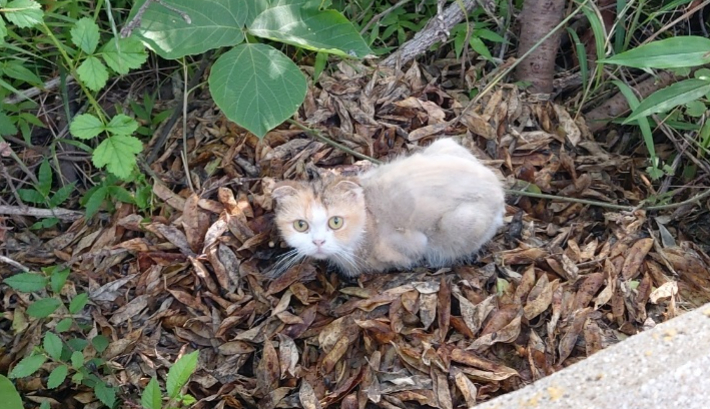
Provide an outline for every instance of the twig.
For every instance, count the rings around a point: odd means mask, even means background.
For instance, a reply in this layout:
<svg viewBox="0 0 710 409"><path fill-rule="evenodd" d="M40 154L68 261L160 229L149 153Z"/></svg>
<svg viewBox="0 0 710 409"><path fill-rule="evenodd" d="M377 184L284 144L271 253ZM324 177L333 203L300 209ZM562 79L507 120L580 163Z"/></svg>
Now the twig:
<svg viewBox="0 0 710 409"><path fill-rule="evenodd" d="M82 212L62 208L44 209L32 207L23 207L0 205L0 215L11 215L28 216L40 218L48 218L55 217L61 220L70 221L74 221L84 216Z"/></svg>
<svg viewBox="0 0 710 409"><path fill-rule="evenodd" d="M710 4L710 0L706 0L702 3L697 5L670 22L655 32L640 44L644 45L649 43L654 40L657 36L666 31L672 27L679 22L688 19L693 14L699 10Z"/></svg>
<svg viewBox="0 0 710 409"><path fill-rule="evenodd" d="M40 87L33 87L26 90L22 91L18 94L8 97L3 100L3 103L10 105L14 105L18 103L23 100L30 100L35 97L44 92L53 90L55 88L60 84L61 78L57 77L50 80L46 82ZM70 75L66 77L66 83L68 84L75 79Z"/></svg>
<svg viewBox="0 0 710 409"><path fill-rule="evenodd" d="M695 195L689 199L676 203L662 205L648 206L644 206L645 199L637 206L621 205L592 200L577 198L556 196L551 194L537 193L514 189L504 189L507 195L521 196L582 204L618 210L629 211L641 210L654 211L672 209L696 202L710 196L710 188L705 188L705 191ZM309 128L292 119L287 121L312 136L329 145L342 150L347 153L360 159L367 160L378 165L384 162L353 150L345 146L330 139L317 130Z"/></svg>
<svg viewBox="0 0 710 409"><path fill-rule="evenodd" d="M12 266L24 272L30 272L31 270L27 267L7 257L0 255L0 262L3 262Z"/></svg>

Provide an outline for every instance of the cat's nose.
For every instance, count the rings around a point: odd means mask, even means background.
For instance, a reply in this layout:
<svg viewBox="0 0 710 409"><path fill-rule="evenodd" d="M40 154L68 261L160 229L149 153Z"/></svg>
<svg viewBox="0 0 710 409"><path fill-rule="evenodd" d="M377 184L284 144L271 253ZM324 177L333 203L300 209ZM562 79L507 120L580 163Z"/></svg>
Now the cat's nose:
<svg viewBox="0 0 710 409"><path fill-rule="evenodd" d="M312 243L319 247L323 245L325 242L325 240L317 240L315 239L311 242L314 242Z"/></svg>

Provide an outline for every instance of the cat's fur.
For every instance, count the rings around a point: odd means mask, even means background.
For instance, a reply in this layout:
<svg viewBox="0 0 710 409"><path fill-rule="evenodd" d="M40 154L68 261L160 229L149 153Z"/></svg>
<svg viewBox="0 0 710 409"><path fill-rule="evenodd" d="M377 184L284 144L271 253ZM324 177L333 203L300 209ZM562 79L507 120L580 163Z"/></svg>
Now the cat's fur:
<svg viewBox="0 0 710 409"><path fill-rule="evenodd" d="M293 249L277 267L283 269L305 257L327 260L337 266L347 276L354 277L364 272L378 272L394 269L405 269L424 263L432 267L446 266L476 254L480 247L490 240L503 223L504 207L504 194L500 180L491 170L479 162L467 149L448 138L438 140L420 152L371 169L355 178L349 178L327 175L310 182L283 181L275 186L272 195L277 200L276 223L283 238ZM329 227L328 220L334 216L342 217L342 227L335 230ZM308 230L299 233L293 224L301 219L308 223Z"/></svg>

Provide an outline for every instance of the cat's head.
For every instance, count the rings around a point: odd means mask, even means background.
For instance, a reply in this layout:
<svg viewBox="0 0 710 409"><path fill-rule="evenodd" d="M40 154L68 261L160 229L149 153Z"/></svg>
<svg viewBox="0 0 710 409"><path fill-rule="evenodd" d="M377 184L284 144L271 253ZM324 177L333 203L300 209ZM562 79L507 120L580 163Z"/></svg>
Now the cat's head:
<svg viewBox="0 0 710 409"><path fill-rule="evenodd" d="M363 236L366 222L366 208L362 187L353 179L331 176L332 177L317 178L309 182L284 181L277 184L272 191L272 196L276 201L276 224L282 236L289 245L297 250L299 254L317 259L330 259L336 262L342 254L353 255Z"/></svg>

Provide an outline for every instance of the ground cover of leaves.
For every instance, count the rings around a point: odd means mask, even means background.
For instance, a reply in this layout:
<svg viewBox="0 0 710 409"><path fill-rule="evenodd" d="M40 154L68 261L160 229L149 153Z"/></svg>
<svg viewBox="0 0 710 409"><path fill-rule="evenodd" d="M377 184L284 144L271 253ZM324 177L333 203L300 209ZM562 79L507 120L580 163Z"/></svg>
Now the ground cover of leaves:
<svg viewBox="0 0 710 409"><path fill-rule="evenodd" d="M200 349L199 367L188 387L201 408L377 407L386 408L433 407L442 409L468 407L533 382L621 340L710 300L707 248L695 243L707 212L706 204L655 212L616 210L597 206L509 195L505 227L474 264L433 271L424 269L363 277L356 282L345 282L321 264L300 264L272 282L263 276L285 250L272 223L271 190L276 180L303 178L308 164L348 174L370 164L286 124L260 140L225 120L208 101L189 114L189 175L198 194L187 189L180 154L179 128L159 159L149 165L159 179L154 185L155 210L149 220L128 205L120 205L108 220L78 220L64 229L36 235L23 228L2 230L3 255L32 268L65 263L72 267L71 286L65 287L66 297L80 289L89 293L91 302L77 318L94 326L76 337L104 334L111 342L103 355L115 370L106 376L129 408L139 405L141 391L153 375L163 383L169 366L182 354ZM644 154L628 148L629 141L614 132L602 137L590 135L582 117L574 118L561 105L527 102L514 86L500 86L468 110L466 93L444 88L415 64L405 74L344 65L311 88L297 119L355 151L384 161L444 135L455 137L498 171L510 187L536 186L544 193L633 206L654 192L642 173ZM48 320L31 320L24 311L33 298L0 284L0 300L4 320L0 319L0 373L6 371L41 342L42 334L68 313L61 311ZM16 384L27 399L47 399L63 408L100 407L91 393L66 383L54 392L42 388L52 364L45 364L41 377L21 380ZM3 279L15 272L2 265ZM691 196L689 188L673 200Z"/></svg>

